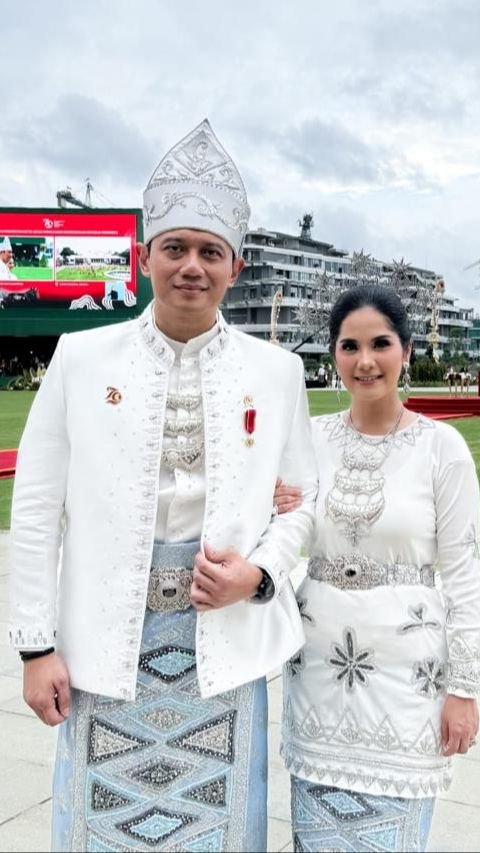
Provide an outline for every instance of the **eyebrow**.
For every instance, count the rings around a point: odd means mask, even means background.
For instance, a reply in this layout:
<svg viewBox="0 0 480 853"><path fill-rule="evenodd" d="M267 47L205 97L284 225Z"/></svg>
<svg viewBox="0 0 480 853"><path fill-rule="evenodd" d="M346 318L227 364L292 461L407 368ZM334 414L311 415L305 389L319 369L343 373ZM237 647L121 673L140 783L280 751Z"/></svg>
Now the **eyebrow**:
<svg viewBox="0 0 480 853"><path fill-rule="evenodd" d="M374 336L371 340L374 342L378 340L385 339L391 339L392 335L386 332L379 335ZM343 337L339 339L340 344L346 342L353 343L357 343L357 339L350 337Z"/></svg>
<svg viewBox="0 0 480 853"><path fill-rule="evenodd" d="M160 244L161 248L171 243L178 244L182 246L186 246L186 242L183 238L170 236L164 239ZM214 248L220 251L225 251L223 245L214 241L209 241L198 247L201 249L210 248Z"/></svg>

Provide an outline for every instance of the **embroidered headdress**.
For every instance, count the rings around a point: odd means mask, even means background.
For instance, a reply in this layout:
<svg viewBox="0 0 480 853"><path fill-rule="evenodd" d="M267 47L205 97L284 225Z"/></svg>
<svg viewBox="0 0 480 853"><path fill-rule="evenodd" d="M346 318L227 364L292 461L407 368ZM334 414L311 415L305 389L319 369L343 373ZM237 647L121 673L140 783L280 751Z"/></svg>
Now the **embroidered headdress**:
<svg viewBox="0 0 480 853"><path fill-rule="evenodd" d="M12 248L10 240L8 236L4 237L0 239L0 252L7 251L12 251Z"/></svg>
<svg viewBox="0 0 480 853"><path fill-rule="evenodd" d="M243 182L234 163L214 134L209 122L205 119L163 157L149 181L143 196L144 240L147 244L157 235L174 229L185 228L207 231L224 239L232 248L238 258L247 228L250 211Z"/></svg>

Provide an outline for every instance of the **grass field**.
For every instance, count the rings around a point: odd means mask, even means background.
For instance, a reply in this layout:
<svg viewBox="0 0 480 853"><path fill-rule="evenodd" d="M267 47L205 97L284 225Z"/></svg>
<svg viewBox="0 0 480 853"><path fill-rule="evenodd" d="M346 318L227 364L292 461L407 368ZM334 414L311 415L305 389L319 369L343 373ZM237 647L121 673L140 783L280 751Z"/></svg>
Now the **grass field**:
<svg viewBox="0 0 480 853"><path fill-rule="evenodd" d="M83 281L85 280L102 282L113 278L115 273L119 273L122 279L128 278L128 267L123 267L117 268L109 266L101 267L91 267L79 266L77 267L64 267L57 270L56 277L57 281Z"/></svg>
<svg viewBox="0 0 480 853"><path fill-rule="evenodd" d="M26 418L35 393L26 391L18 392L6 392L0 392L0 449L17 448ZM326 391L308 390L310 413L316 415L332 413L348 408L350 399L348 392L341 391L339 400L335 391ZM478 474L480 479L480 423L478 418L468 418L464 419L456 419L450 422L463 436L468 443L476 464ZM11 497L14 479L0 480L0 529L9 527Z"/></svg>
<svg viewBox="0 0 480 853"><path fill-rule="evenodd" d="M51 268L31 267L14 266L13 272L18 280L26 281L53 280L53 271Z"/></svg>

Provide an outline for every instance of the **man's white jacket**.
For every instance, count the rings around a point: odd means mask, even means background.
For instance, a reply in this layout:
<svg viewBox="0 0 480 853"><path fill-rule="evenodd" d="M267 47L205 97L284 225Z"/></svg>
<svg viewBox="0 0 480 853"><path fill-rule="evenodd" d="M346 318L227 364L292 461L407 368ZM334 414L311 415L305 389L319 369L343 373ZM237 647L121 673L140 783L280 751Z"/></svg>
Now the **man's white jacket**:
<svg viewBox="0 0 480 853"><path fill-rule="evenodd" d="M73 687L118 698L133 699L153 546L168 375L174 355L148 325L147 310L139 319L104 328L62 336L31 409L20 447L14 490L11 537L12 642L16 648L27 650L55 645L66 662ZM221 333L200 352L205 428L206 501L202 535L214 548L234 547L246 558L267 569L275 584L275 598L265 605L243 601L222 609L198 613L196 642L198 677L202 696L214 695L266 674L294 654L304 642L302 624L288 575L298 560L300 548L311 532L317 480L301 359L279 348L235 331L221 320ZM272 516L272 499L277 476L304 489L302 508L281 516ZM245 407L256 409L256 428L250 437L245 428Z"/></svg>

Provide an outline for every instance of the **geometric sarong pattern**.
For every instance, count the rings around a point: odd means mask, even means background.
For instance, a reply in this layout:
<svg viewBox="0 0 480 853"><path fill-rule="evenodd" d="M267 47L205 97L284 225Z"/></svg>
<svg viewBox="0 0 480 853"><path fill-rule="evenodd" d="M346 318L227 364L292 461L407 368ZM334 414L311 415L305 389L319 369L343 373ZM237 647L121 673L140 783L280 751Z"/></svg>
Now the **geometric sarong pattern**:
<svg viewBox="0 0 480 853"><path fill-rule="evenodd" d="M72 711L67 721L60 727L54 783L52 850L61 851L188 851L254 851L266 849L266 691L265 678L210 699L200 698L195 667L195 612L191 609L172 613L146 612L137 678L137 694L135 702L125 702L72 690Z"/></svg>
<svg viewBox="0 0 480 853"><path fill-rule="evenodd" d="M313 851L388 851L392 853L399 851L425 851L435 802L434 798L412 799L371 795L329 786L313 784L292 775L292 821L294 840L294 850L298 853L309 853Z"/></svg>

